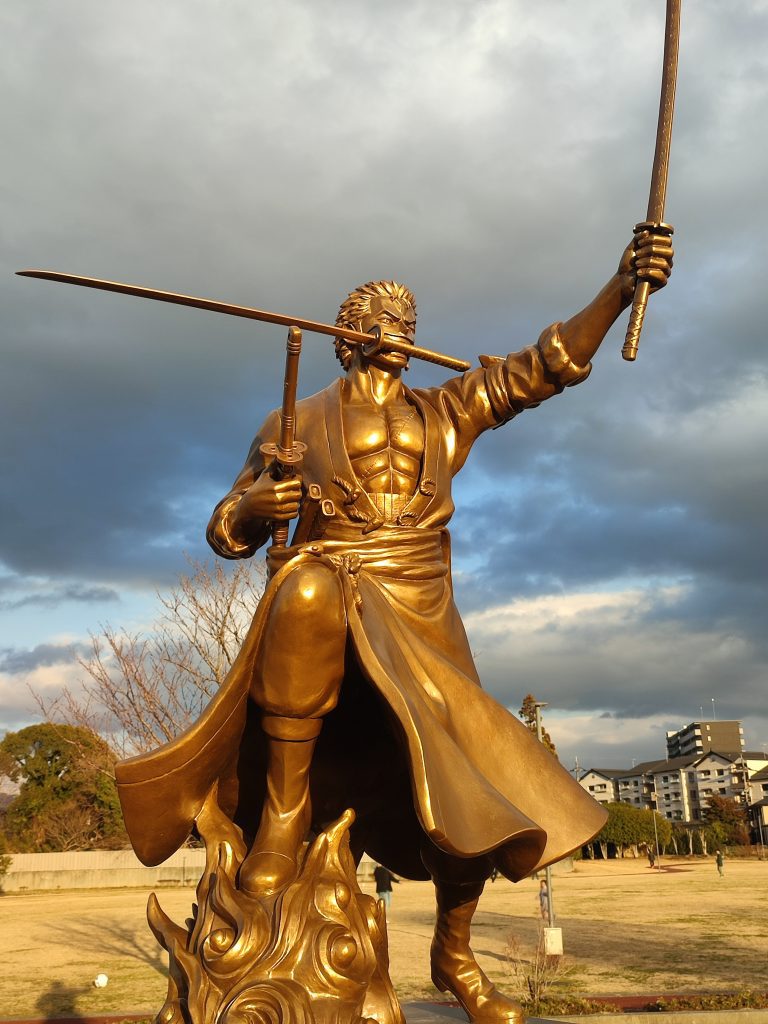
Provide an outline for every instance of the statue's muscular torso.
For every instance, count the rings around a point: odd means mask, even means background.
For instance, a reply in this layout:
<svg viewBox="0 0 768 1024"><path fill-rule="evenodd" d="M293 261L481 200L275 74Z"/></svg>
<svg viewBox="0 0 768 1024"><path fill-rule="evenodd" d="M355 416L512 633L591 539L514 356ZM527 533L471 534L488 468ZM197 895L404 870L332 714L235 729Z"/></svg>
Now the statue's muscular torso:
<svg viewBox="0 0 768 1024"><path fill-rule="evenodd" d="M367 492L385 521L394 521L417 489L425 440L424 426L417 408L406 401L404 395L383 405L367 400L356 401L351 396L342 406L343 426L346 446L355 474L363 489Z"/></svg>

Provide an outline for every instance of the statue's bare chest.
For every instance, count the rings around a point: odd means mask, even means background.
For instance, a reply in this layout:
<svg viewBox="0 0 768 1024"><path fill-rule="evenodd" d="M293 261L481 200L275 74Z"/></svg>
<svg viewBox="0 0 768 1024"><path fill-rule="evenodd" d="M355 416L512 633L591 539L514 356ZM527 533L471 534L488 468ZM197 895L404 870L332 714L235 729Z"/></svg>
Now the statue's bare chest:
<svg viewBox="0 0 768 1024"><path fill-rule="evenodd" d="M356 475L364 490L370 494L412 495L417 488L425 439L424 425L417 408L404 400L380 406L372 402L345 403L342 408L343 427L347 451Z"/></svg>

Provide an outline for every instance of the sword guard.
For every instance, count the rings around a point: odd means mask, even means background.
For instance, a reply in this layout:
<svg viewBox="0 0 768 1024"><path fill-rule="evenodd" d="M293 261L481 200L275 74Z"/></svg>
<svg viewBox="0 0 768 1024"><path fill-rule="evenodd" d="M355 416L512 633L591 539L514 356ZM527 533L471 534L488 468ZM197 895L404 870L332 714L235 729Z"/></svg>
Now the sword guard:
<svg viewBox="0 0 768 1024"><path fill-rule="evenodd" d="M639 234L645 231L654 234L664 235L671 237L674 232L674 227L664 222L654 221L647 221L636 224L633 230L635 235Z"/></svg>
<svg viewBox="0 0 768 1024"><path fill-rule="evenodd" d="M370 357L376 355L382 350L382 334L381 329L378 325L374 325L371 329L369 333L374 336L375 340L365 342L362 346L362 351L366 357Z"/></svg>
<svg viewBox="0 0 768 1024"><path fill-rule="evenodd" d="M283 466L294 470L303 460L304 454L307 449L307 445L299 441L295 441L289 450L283 449L278 443L265 443L260 446L260 452L265 456L274 460L279 466Z"/></svg>

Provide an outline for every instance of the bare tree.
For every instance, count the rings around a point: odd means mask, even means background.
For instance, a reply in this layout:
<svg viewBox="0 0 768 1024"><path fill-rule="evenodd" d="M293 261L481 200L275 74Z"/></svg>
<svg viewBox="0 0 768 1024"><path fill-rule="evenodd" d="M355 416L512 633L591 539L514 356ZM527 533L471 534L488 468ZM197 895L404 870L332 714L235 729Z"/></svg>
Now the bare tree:
<svg viewBox="0 0 768 1024"><path fill-rule="evenodd" d="M100 848L105 845L99 831L99 824L89 809L73 799L66 803L48 808L32 822L25 836L26 842L32 850L50 850L62 852ZM123 833L117 846L125 846L125 837Z"/></svg>
<svg viewBox="0 0 768 1024"><path fill-rule="evenodd" d="M544 925L538 928L537 942L527 955L517 937L512 932L508 938L503 952L505 957L504 968L518 989L516 993L523 1003L526 1011L537 1016L543 1015L541 1010L546 1010L545 1002L550 989L572 973L574 968L563 955L551 955L546 952Z"/></svg>
<svg viewBox="0 0 768 1024"><path fill-rule="evenodd" d="M158 594L161 614L145 632L133 633L107 625L99 635L91 635L92 653L79 661L85 673L80 688L64 690L54 701L47 701L37 692L34 697L48 719L84 726L101 735L120 758L148 750L175 737L196 719L224 679L243 642L264 587L265 576L262 564L239 562L229 567L217 562L213 565L190 561L190 572L180 576L177 585L166 595Z"/></svg>

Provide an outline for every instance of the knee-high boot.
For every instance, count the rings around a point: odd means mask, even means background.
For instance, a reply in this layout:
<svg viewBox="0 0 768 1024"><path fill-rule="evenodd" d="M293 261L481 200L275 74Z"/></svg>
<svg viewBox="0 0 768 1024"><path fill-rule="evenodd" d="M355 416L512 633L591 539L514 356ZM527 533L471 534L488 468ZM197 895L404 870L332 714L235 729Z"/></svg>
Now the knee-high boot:
<svg viewBox="0 0 768 1024"><path fill-rule="evenodd" d="M266 795L258 831L251 850L240 868L239 882L240 888L253 895L273 893L290 883L296 876L300 851L310 825L311 813L309 790L309 771L316 741L322 724L320 719L293 719L279 716L263 715L262 727L267 736L268 758Z"/></svg>
<svg viewBox="0 0 768 1024"><path fill-rule="evenodd" d="M463 883L446 882L434 877L437 900L437 919L431 950L432 981L439 990L451 992L467 1013L471 1021L481 1024L511 1024L522 1024L524 1017L520 1004L500 993L479 967L470 948L470 925L484 886L484 881Z"/></svg>

